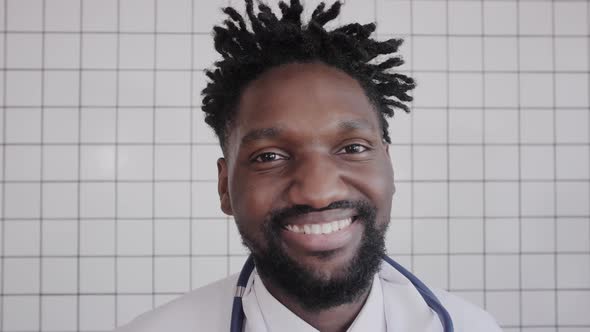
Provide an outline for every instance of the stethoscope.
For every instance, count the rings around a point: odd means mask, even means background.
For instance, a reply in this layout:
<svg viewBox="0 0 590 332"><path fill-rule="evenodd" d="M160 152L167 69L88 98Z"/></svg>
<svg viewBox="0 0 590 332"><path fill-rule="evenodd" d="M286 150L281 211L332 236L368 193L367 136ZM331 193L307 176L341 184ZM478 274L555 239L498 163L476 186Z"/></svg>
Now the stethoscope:
<svg viewBox="0 0 590 332"><path fill-rule="evenodd" d="M408 279L414 286L428 305L438 316L442 324L444 332L454 332L452 319L447 311L429 288L415 276L388 256L383 256L384 260ZM244 265L239 275L236 287L236 292L233 301L230 332L241 332L243 327L244 313L242 303L242 297L246 289L247 283L254 268L254 262L252 256L249 256Z"/></svg>

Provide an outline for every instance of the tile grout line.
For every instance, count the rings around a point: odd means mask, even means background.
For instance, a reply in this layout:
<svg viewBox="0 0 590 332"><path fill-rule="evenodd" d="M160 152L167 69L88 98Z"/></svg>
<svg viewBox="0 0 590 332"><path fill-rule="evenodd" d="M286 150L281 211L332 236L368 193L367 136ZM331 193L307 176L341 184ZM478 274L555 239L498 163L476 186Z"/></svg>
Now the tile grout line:
<svg viewBox="0 0 590 332"><path fill-rule="evenodd" d="M73 35L82 34L95 34L99 35L106 34L114 34L119 33L122 35L153 35L154 31L144 31L128 30L124 31L96 30L71 31L63 30L44 30L45 33L49 35L58 34ZM175 35L210 36L210 32L200 31L189 32L177 31L162 31L157 34L164 35ZM0 30L0 33L21 34L19 35L34 34L38 34L42 32L41 30ZM452 33L447 36L464 38L475 37L479 37L481 34L471 33ZM447 34L437 33L417 33L413 36L424 37L445 37ZM546 38L550 38L552 34L522 34L521 37ZM559 37L580 37L585 38L590 37L590 34L558 34ZM407 37L411 34L401 33L397 33L383 32L379 34L386 36L394 36ZM510 34L489 34L488 37L510 37ZM550 0L538 0L538 2L546 2ZM523 0L527 2L533 2L536 0ZM412 0L412 2L422 2L419 0ZM504 0L507 2L514 2L514 0ZM493 0L495 3L503 0ZM575 0L566 0L570 2L575 2ZM586 0L579 0L579 2L588 1ZM458 0L450 0L454 2ZM433 1L431 0L423 0L426 1Z"/></svg>
<svg viewBox="0 0 590 332"><path fill-rule="evenodd" d="M90 109L94 108L109 109L115 108L113 105L46 105L45 108L50 109ZM41 105L30 104L26 105L6 105L5 108L22 109L38 108ZM119 105L119 109L133 109L133 110L150 109L145 105ZM520 109L525 110L551 110L551 106L521 106ZM166 105L162 104L158 107L169 109L185 109L191 106L189 105ZM571 110L586 111L588 108L584 106L564 106L560 109ZM438 110L442 108L439 106L433 106L424 105L420 106L416 106L416 109L424 110L428 109L433 110ZM501 106L489 106L487 109L499 111L511 111L507 107ZM469 110L473 109L473 106L462 106L458 105L453 108L464 110ZM210 141L205 143L211 145L218 143L214 141ZM463 73L461 72L448 71L451 73ZM525 70L519 73L527 73ZM546 74L550 74L550 72L542 72ZM488 73L497 73L495 72L489 71ZM90 71L85 69L81 69L85 71ZM197 72L202 72L201 70L197 70ZM563 72L567 74L572 72ZM92 143L84 143L88 145ZM416 69L414 72L418 72ZM145 110L144 112L149 112Z"/></svg>
<svg viewBox="0 0 590 332"><path fill-rule="evenodd" d="M116 28L117 32L116 37L116 59L115 96L115 139L114 137L115 144L114 177L114 221L113 225L114 237L114 259L113 264L114 280L113 285L115 294L113 299L114 303L114 324L116 328L119 323L119 297L118 292L119 288L118 279L119 270L118 267L119 263L118 256L119 246L118 248L119 236L119 162L119 130L120 126L119 122L120 118L120 111L119 107L120 101L120 60L121 40L119 31L121 27L121 0L116 0Z"/></svg>
<svg viewBox="0 0 590 332"><path fill-rule="evenodd" d="M190 28L191 32L190 49L190 65L191 69L189 87L190 100L189 117L189 138L190 142L189 149L189 172L190 178L189 187L189 218L188 222L189 232L189 263L188 261L189 269L189 290L193 290L193 281L194 277L193 272L193 258L192 256L194 252L193 223L194 205L193 207L194 197L194 187L193 183L194 175L194 143L193 131L195 130L193 117L194 109L194 72L193 74L195 52L193 32L194 32L194 26L195 16L194 18L195 5L194 0L191 0L191 17L190 22L191 26Z"/></svg>
<svg viewBox="0 0 590 332"><path fill-rule="evenodd" d="M2 156L2 175L1 182L2 180L0 203L1 242L0 251L0 273L2 277L0 280L0 331L4 331L4 312L5 290L5 238L5 220L6 192L5 188L6 166L6 148L5 144L6 140L6 118L6 102L7 84L6 73L4 72L2 76L2 152L1 150ZM3 46L3 67L6 67L7 63L7 51L8 47L7 42L7 34L2 32ZM8 6L6 0L2 4L4 10L3 17L3 25L5 31L7 29Z"/></svg>
<svg viewBox="0 0 590 332"><path fill-rule="evenodd" d="M552 119L553 143L552 148L553 156L552 160L553 164L553 202L552 200L553 206L553 258L554 268L553 272L554 282L553 298L554 304L553 320L554 328L559 332L560 328L558 324L559 319L558 308L558 299L559 289L558 274L557 272L559 264L557 244L557 237L558 231L557 222L558 218L557 197L558 192L557 189L557 152L556 121L557 115L556 104L556 58L556 53L555 49L556 45L555 36L555 4L554 0L551 0L551 39L552 93Z"/></svg>
<svg viewBox="0 0 590 332"><path fill-rule="evenodd" d="M590 1L586 1L586 18L588 37L586 41L587 55L588 55L587 60L587 69L590 69ZM590 116L589 115L587 121L588 129L587 138L587 142L590 143ZM587 96L587 106L590 107L590 92ZM590 207L590 182L588 187L589 197L588 206ZM590 75L588 75L587 80L588 87L590 90ZM590 262L590 246L589 244L588 253L588 259ZM590 227L587 228L589 229L588 236L588 242L590 242ZM590 160L590 144L588 146L588 155ZM588 176L590 179L590 166L588 169ZM590 218L588 218L588 222L590 225Z"/></svg>
<svg viewBox="0 0 590 332"><path fill-rule="evenodd" d="M517 142L518 140L517 150L518 162L517 160L518 170L518 215L517 219L518 223L518 273L519 277L518 292L518 326L521 330L523 326L522 311L523 313L523 295L522 286L523 282L522 265L523 258L522 241L523 236L522 231L522 150L521 120L522 118L521 99L521 78L520 45L521 41L520 28L520 0L516 0L516 46L517 94L517 111L518 115L517 120Z"/></svg>
<svg viewBox="0 0 590 332"><path fill-rule="evenodd" d="M415 202L415 188L414 184L415 176L414 170L415 154L415 119L413 115L410 115L410 135L411 139L410 148L410 157L411 161L410 174L410 214L410 233L411 241L410 252L411 256L410 262L410 266L413 272L415 269L415 261L414 257L415 245ZM412 39L410 46L410 72L413 78L414 72L414 53L415 49L414 44L414 15L413 2L410 2L409 10L410 12L410 35ZM411 102L413 113L415 111L413 98Z"/></svg>
<svg viewBox="0 0 590 332"><path fill-rule="evenodd" d="M450 110L451 106L450 95L450 39L449 35L450 31L449 16L449 8L450 0L445 0L445 36L445 53L446 57L445 82L445 89L446 99L445 112L446 150L446 212L446 247L447 255L446 260L447 268L446 275L447 281L446 288L451 290L451 279L452 275L451 270L452 263L451 261L450 246L451 210L450 212L451 190L450 170L451 166L450 163L451 151L449 143L450 141Z"/></svg>
<svg viewBox="0 0 590 332"><path fill-rule="evenodd" d="M487 101L486 96L486 69L485 71L486 51L485 42L486 38L485 17L485 0L480 0L480 27L481 31L480 48L481 52L480 65L482 81L482 91L481 128L481 135L482 147L481 151L482 159L482 185L481 189L482 195L482 235L481 233L483 264L483 300L483 306L485 310L488 307L487 300L488 281L487 276L488 271L487 266L488 262L487 257L487 243L486 239L487 223L487 208L486 201L487 179L486 156L486 125L485 127Z"/></svg>
<svg viewBox="0 0 590 332"><path fill-rule="evenodd" d="M76 330L80 332L81 324L80 320L81 306L81 289L80 285L81 269L80 265L81 255L81 190L82 182L81 177L82 147L81 143L82 139L82 121L83 111L82 104L83 72L83 43L84 41L83 34L79 33L78 76L78 101L77 110L78 122L77 159L77 193L76 197L77 201L76 213L77 217L76 230L77 234L76 249L77 254L76 261L76 290ZM79 19L79 28L81 32L83 29L83 0L80 0Z"/></svg>
<svg viewBox="0 0 590 332"><path fill-rule="evenodd" d="M39 289L38 308L38 321L39 331L43 331L43 276L43 258L41 258L43 253L44 210L44 179L43 174L44 156L44 126L45 82L46 78L44 69L45 65L45 40L46 36L44 32L46 25L47 5L46 0L42 0L41 4L42 8L41 24L43 28L41 35L41 71L40 94L41 103L40 112L40 143L39 148L40 158L39 173L40 177L39 186L39 226L39 257L38 261L39 275L38 285Z"/></svg>
<svg viewBox="0 0 590 332"><path fill-rule="evenodd" d="M156 308L156 228L156 211L155 207L156 199L156 144L156 133L157 127L156 122L157 118L156 114L157 110L156 104L157 100L156 96L157 90L157 86L156 82L157 78L157 60L158 32L157 24L158 22L157 18L158 18L157 12L158 0L154 0L154 15L153 20L154 28L153 32L154 36L153 57L152 92L152 136L153 134L152 141L153 144L152 149L152 175L151 190L152 188L151 199L152 206L151 208L152 214L151 218L152 238L152 281L151 285L152 289L152 308Z"/></svg>

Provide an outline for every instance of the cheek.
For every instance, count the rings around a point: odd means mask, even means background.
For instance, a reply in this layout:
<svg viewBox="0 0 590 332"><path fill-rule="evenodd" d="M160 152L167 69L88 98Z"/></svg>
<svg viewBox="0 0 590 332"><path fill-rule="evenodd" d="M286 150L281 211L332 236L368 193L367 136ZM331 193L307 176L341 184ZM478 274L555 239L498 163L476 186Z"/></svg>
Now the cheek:
<svg viewBox="0 0 590 332"><path fill-rule="evenodd" d="M275 192L276 186L257 179L250 174L236 174L232 180L229 188L230 192L234 216L236 220L249 228L262 224L265 218L272 206L272 199L278 195Z"/></svg>
<svg viewBox="0 0 590 332"><path fill-rule="evenodd" d="M376 205L379 211L379 214L390 214L391 203L394 192L393 173L391 164L387 159L380 162L375 164L374 164L372 168L365 170L364 176L360 177L357 183L359 183L359 189L372 203Z"/></svg>

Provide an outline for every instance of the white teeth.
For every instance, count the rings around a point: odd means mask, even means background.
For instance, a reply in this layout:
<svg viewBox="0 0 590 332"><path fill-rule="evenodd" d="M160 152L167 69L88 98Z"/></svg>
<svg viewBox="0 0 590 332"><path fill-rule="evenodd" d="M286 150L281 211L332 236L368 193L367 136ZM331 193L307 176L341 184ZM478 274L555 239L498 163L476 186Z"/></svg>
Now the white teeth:
<svg viewBox="0 0 590 332"><path fill-rule="evenodd" d="M340 230L339 224L338 221L334 221L330 223L332 231L332 232Z"/></svg>
<svg viewBox="0 0 590 332"><path fill-rule="evenodd" d="M312 224L311 227L311 234L321 234L322 232L322 227L318 224Z"/></svg>
<svg viewBox="0 0 590 332"><path fill-rule="evenodd" d="M347 218L349 219L339 220L338 223L340 229L344 228L348 226L352 223L352 218Z"/></svg>
<svg viewBox="0 0 590 332"><path fill-rule="evenodd" d="M290 231L297 233L312 234L316 235L323 234L329 234L338 231L347 227L352 223L352 218L349 218L341 220L320 224L308 224L297 226L299 225L286 225L285 228Z"/></svg>

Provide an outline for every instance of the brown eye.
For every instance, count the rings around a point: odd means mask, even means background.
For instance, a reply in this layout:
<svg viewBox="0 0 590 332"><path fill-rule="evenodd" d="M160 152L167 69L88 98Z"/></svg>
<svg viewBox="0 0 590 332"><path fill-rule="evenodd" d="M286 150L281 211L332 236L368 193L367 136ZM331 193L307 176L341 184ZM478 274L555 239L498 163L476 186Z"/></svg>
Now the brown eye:
<svg viewBox="0 0 590 332"><path fill-rule="evenodd" d="M286 159L287 158L279 154L272 152L266 152L261 154L260 154L253 159L252 161L261 163L270 162L282 159Z"/></svg>
<svg viewBox="0 0 590 332"><path fill-rule="evenodd" d="M345 146L343 149L345 153L352 154L360 153L364 152L368 150L368 148L360 144L352 144Z"/></svg>

